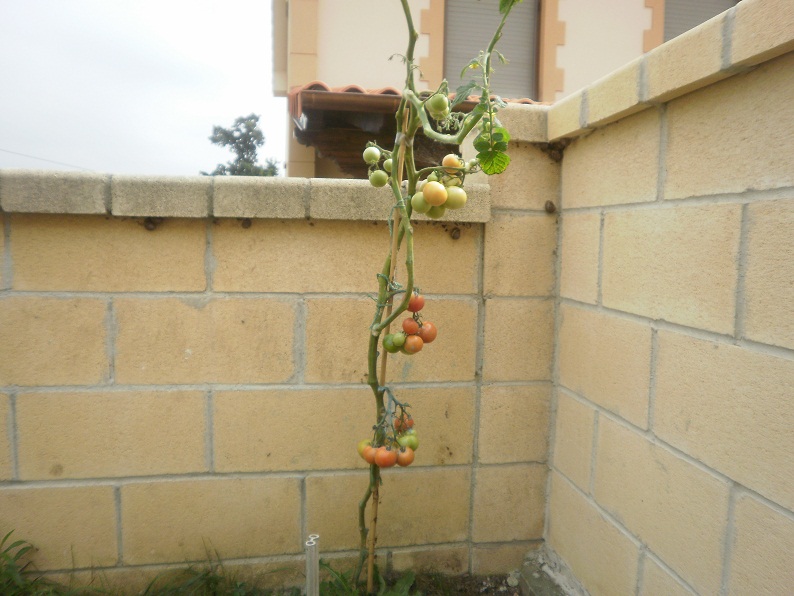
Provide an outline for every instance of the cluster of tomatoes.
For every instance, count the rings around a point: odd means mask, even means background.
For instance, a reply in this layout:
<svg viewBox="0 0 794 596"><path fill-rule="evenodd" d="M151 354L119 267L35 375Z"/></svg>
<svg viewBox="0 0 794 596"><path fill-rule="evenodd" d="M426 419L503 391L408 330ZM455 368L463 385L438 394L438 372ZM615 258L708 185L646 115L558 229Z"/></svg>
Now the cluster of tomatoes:
<svg viewBox="0 0 794 596"><path fill-rule="evenodd" d="M434 172L428 176L426 180L420 181L417 185L417 191L411 199L412 211L425 214L432 219L437 219L443 216L447 209L459 209L464 207L467 201L467 194L462 187L463 181L463 174L475 165L471 163L467 166L460 157L454 154L447 154L442 161L442 168L438 173Z"/></svg>
<svg viewBox="0 0 794 596"><path fill-rule="evenodd" d="M407 355L412 355L422 350L425 344L430 343L436 339L438 331L436 326L432 322L422 321L418 313L424 308L425 301L424 297L415 291L409 301L407 310L414 314L402 321L402 332L385 334L382 344L385 351L392 353L401 352Z"/></svg>
<svg viewBox="0 0 794 596"><path fill-rule="evenodd" d="M359 442L357 446L358 453L367 463L376 465L381 468L387 468L397 465L403 467L409 466L415 460L415 453L419 445L418 437L413 427L415 422L411 416L403 412L400 416L394 419L393 424L394 434L384 445L374 446L372 440L366 439Z"/></svg>

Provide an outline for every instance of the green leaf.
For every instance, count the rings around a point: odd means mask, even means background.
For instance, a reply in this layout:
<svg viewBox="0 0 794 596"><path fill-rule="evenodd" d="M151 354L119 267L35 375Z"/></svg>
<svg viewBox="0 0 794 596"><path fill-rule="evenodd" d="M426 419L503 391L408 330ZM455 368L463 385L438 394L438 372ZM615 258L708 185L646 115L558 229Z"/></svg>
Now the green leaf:
<svg viewBox="0 0 794 596"><path fill-rule="evenodd" d="M511 161L508 155L502 152L489 150L489 151L480 152L477 156L480 162L481 167L484 173L488 175L499 174L505 171Z"/></svg>
<svg viewBox="0 0 794 596"><path fill-rule="evenodd" d="M453 100L450 105L450 109L455 107L457 105L466 100L469 95L471 95L474 90L481 87L474 81L469 81L469 82L457 88L455 92L455 96Z"/></svg>
<svg viewBox="0 0 794 596"><path fill-rule="evenodd" d="M507 129L503 127L495 127L492 131L493 139L496 141L503 141L507 142L511 138Z"/></svg>
<svg viewBox="0 0 794 596"><path fill-rule="evenodd" d="M493 147L494 151L503 151L501 152L507 151L508 147L508 146L507 142L501 141L503 142L494 142Z"/></svg>
<svg viewBox="0 0 794 596"><path fill-rule="evenodd" d="M491 144L490 137L485 134L481 134L474 139L473 145L476 150L481 153L486 152L491 149Z"/></svg>
<svg viewBox="0 0 794 596"><path fill-rule="evenodd" d="M499 9L500 14L505 14L511 10L515 5L523 1L524 0L500 0L500 4Z"/></svg>

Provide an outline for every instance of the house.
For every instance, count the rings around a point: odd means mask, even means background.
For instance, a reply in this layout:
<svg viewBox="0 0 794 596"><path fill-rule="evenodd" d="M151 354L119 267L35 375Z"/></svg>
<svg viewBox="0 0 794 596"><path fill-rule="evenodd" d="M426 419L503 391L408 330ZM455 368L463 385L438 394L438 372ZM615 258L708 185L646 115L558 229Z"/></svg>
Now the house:
<svg viewBox="0 0 794 596"><path fill-rule="evenodd" d="M290 97L290 127L296 131L288 143L287 176L320 177L358 176L356 158L366 140L394 138L391 119L405 75L399 56L406 50L407 33L402 6L398 0L274 0L274 94ZM492 86L504 97L553 103L670 39L733 6L737 0L525 0L514 9L498 47L510 62L497 70ZM416 50L419 90L433 90L446 78L454 90L461 72L477 50L486 46L499 21L498 0L408 0L419 35Z"/></svg>

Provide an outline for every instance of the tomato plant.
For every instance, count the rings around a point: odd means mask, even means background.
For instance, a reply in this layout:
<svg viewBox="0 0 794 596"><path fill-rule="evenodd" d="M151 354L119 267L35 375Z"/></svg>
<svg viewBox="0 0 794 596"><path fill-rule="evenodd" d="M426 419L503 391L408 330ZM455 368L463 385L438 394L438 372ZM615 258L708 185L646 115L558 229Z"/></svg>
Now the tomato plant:
<svg viewBox="0 0 794 596"><path fill-rule="evenodd" d="M397 133L393 147L381 147L375 142L369 142L362 156L369 169L368 180L375 188L388 187L393 197L388 226L390 245L382 270L377 274L378 286L374 318L370 326L367 382L375 397L376 421L372 438L359 442L358 451L370 465L369 483L364 497L359 503L360 557L352 580L356 587L366 559L367 565L367 592L373 593L375 547L377 538L377 512L381 487L381 470L395 465L406 466L413 462L419 443L407 405L399 401L387 384L386 365L388 354L415 355L437 338L438 330L432 322L423 320L424 312L433 310L415 290L414 265L414 230L412 220L423 214L430 219L438 219L467 206L466 179L471 173L500 174L510 162L506 152L511 137L495 116L504 103L491 92L490 80L495 66L494 58L504 61L495 48L511 8L522 0L499 0L500 22L488 46L469 62L460 78L469 77L455 91L451 100L449 81L443 80L437 89L420 94L416 87L417 64L414 58L415 45L419 35L414 26L408 0L400 0L409 30L409 47L402 57L406 67L406 80L395 117ZM472 144L477 153L476 158L466 162L453 152L429 167L417 168L414 142L418 134L430 141L459 147L470 133L476 134ZM472 96L480 99L470 111L460 112L459 103ZM400 268L400 280L395 273L401 251L404 255L405 268ZM366 519L367 504L371 504L369 528ZM374 48L368 47L364 56L371 57ZM392 333L392 325L402 328ZM404 313L414 313L406 319Z"/></svg>

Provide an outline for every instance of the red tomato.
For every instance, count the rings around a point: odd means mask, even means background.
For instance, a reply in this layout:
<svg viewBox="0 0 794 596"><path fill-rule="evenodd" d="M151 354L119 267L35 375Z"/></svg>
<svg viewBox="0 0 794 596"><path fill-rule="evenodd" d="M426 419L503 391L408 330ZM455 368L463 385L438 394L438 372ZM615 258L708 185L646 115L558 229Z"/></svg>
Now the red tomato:
<svg viewBox="0 0 794 596"><path fill-rule="evenodd" d="M407 310L411 312L417 312L421 310L424 306L425 300L423 296L415 292L410 299Z"/></svg>
<svg viewBox="0 0 794 596"><path fill-rule="evenodd" d="M409 336L414 335L419 331L419 325L413 318L408 318L403 321L402 326L403 331Z"/></svg>
<svg viewBox="0 0 794 596"><path fill-rule="evenodd" d="M374 460L377 465L382 468L393 467L397 461L397 452L385 446L381 446L376 451Z"/></svg>
<svg viewBox="0 0 794 596"><path fill-rule="evenodd" d="M438 331L436 327L433 323L428 321L424 321L418 331L418 336L422 339L424 343L430 343L435 340Z"/></svg>
<svg viewBox="0 0 794 596"><path fill-rule="evenodd" d="M397 457L396 462L399 466L404 467L408 466L414 461L415 455L414 451L409 447L402 447L397 453Z"/></svg>
<svg viewBox="0 0 794 596"><path fill-rule="evenodd" d="M407 417L398 418L394 420L394 427L397 432L402 432L408 430L414 426L414 421L412 417L406 416Z"/></svg>

